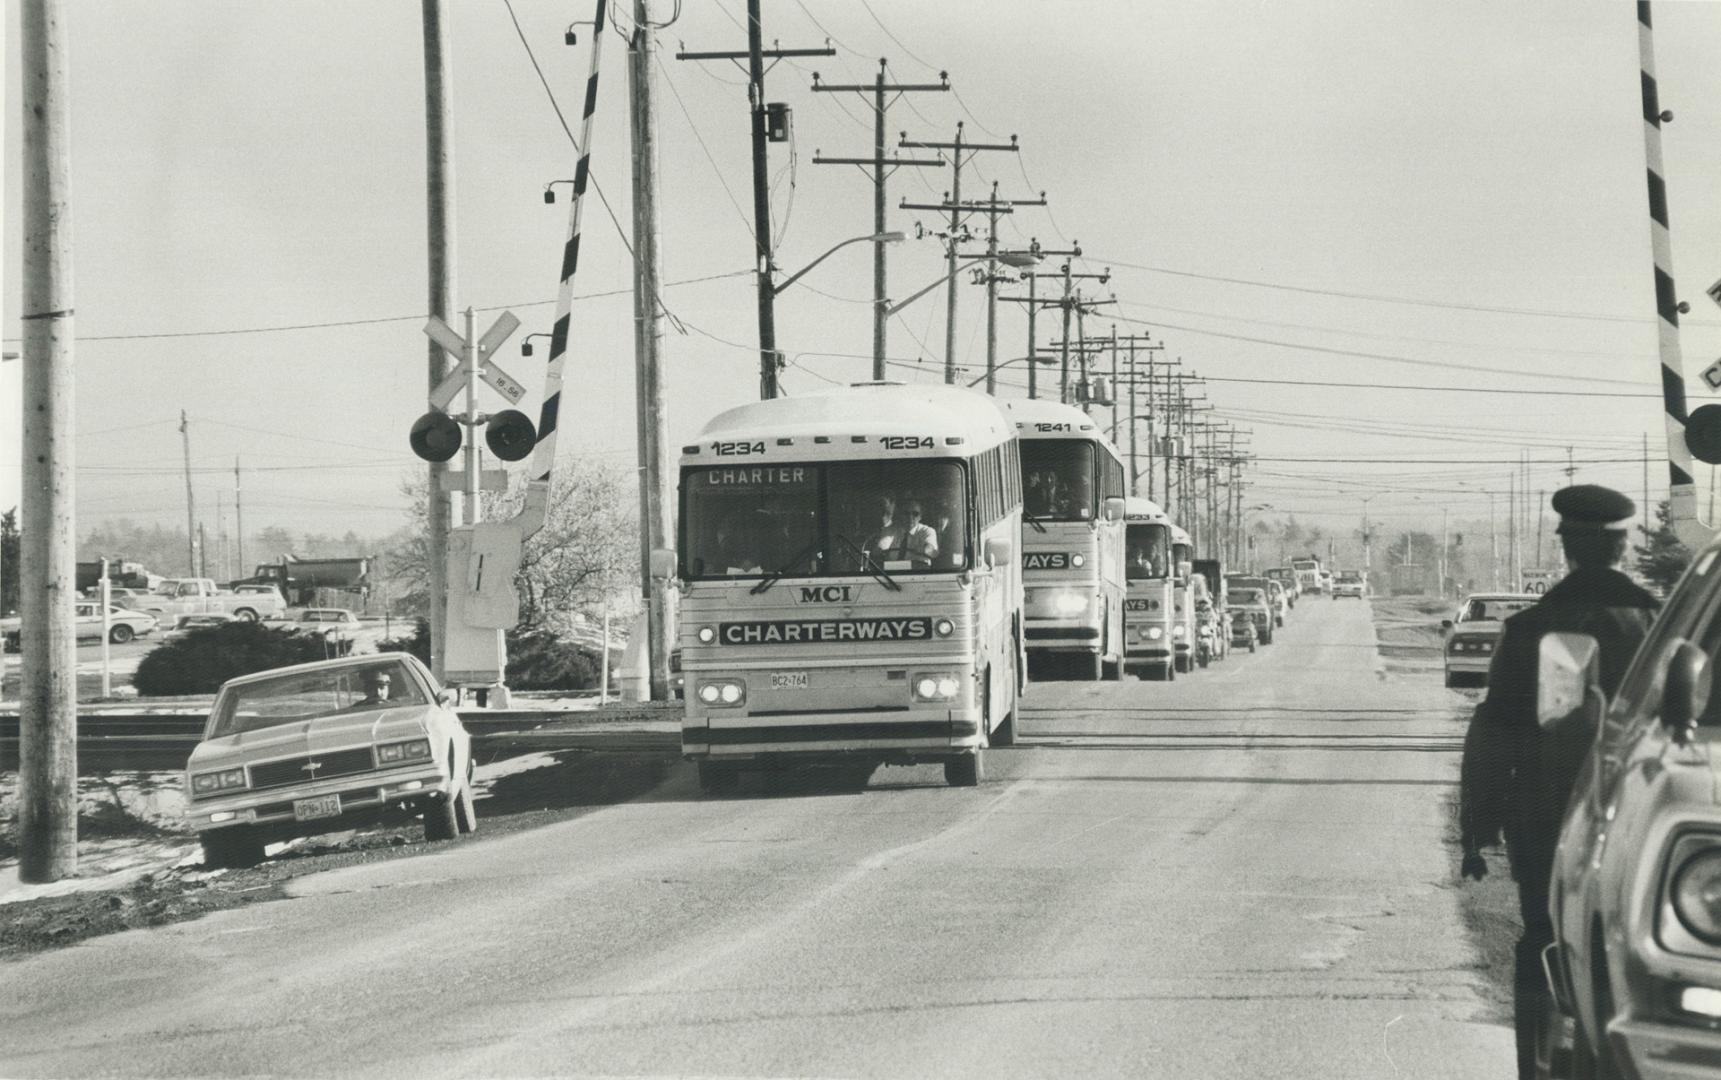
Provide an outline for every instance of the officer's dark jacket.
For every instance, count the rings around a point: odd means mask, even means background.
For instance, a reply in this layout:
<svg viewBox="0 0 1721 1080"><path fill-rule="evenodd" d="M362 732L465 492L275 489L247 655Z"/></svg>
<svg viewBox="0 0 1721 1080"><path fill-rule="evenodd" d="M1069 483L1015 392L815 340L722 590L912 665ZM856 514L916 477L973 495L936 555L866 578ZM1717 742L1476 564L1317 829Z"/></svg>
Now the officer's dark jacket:
<svg viewBox="0 0 1721 1080"><path fill-rule="evenodd" d="M1553 733L1542 732L1536 721L1537 683L1540 640L1549 632L1587 633L1598 641L1600 686L1611 700L1660 603L1654 596L1614 569L1579 569L1566 576L1535 605L1507 619L1491 662L1487 696L1475 711L1466 737L1461 776L1461 832L1466 851L1494 841L1502 830L1517 827L1554 835L1584 759L1596 733L1577 724Z"/></svg>

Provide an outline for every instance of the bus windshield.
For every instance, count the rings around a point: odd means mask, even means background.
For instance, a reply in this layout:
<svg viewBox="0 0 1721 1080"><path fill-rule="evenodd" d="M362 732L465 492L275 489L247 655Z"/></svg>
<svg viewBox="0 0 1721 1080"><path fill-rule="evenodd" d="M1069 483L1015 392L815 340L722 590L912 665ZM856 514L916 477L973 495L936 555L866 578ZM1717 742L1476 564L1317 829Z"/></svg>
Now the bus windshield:
<svg viewBox="0 0 1721 1080"><path fill-rule="evenodd" d="M1126 580L1141 580L1168 576L1170 554L1170 534L1167 525L1159 523L1132 523L1127 526L1126 543Z"/></svg>
<svg viewBox="0 0 1721 1080"><path fill-rule="evenodd" d="M1095 448L1090 441L1073 439L1034 439L1021 442L1021 467L1023 479L1024 515L1032 519L1059 521L1092 520L1095 512L1094 493Z"/></svg>
<svg viewBox="0 0 1721 1080"><path fill-rule="evenodd" d="M683 574L688 578L776 575L821 576L857 574L881 569L891 573L962 570L971 565L963 468L956 460L878 461L690 468L683 472Z"/></svg>

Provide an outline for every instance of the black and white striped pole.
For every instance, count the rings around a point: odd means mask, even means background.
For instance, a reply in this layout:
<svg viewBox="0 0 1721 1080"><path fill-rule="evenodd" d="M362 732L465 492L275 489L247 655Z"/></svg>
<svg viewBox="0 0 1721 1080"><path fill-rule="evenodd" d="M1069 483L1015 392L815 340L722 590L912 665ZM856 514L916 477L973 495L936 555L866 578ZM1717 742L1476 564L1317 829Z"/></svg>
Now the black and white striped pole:
<svg viewBox="0 0 1721 1080"><path fill-rule="evenodd" d="M589 74L585 93L568 228L561 267L556 315L551 334L550 354L545 370L545 386L524 506L518 518L522 540L535 534L543 525L547 515L558 430L559 409L569 337L574 280L579 256L583 204L588 183L591 142L606 16L606 0L596 0Z"/></svg>
<svg viewBox="0 0 1721 1080"><path fill-rule="evenodd" d="M1661 109L1655 72L1651 11L1649 0L1639 0L1637 7L1648 193L1663 395L1669 466L1670 521L1685 543L1697 546L1707 542L1713 533L1698 516L1692 463L1693 447L1687 440L1688 417L1678 323L1679 315L1690 308L1678 301L1672 269L1668 206L1661 147L1661 124L1672 119L1672 114ZM1703 419L1721 418L1721 406L1705 406ZM1697 439L1698 447L1706 459L1710 456L1704 439ZM1643 508L1646 519L1650 508Z"/></svg>

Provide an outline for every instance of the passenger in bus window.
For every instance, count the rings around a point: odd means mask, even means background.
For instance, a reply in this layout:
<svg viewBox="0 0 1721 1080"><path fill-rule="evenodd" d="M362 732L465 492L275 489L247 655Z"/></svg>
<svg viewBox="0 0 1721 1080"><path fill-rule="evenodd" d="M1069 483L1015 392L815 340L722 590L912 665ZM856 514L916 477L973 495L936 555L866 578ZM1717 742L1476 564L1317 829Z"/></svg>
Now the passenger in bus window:
<svg viewBox="0 0 1721 1080"><path fill-rule="evenodd" d="M1127 561L1126 578L1130 580L1148 579L1159 576L1158 570L1153 561L1151 549L1143 545L1135 545L1130 548Z"/></svg>
<svg viewBox="0 0 1721 1080"><path fill-rule="evenodd" d="M899 504L899 511L891 523L867 541L866 550L868 554L882 561L910 561L915 569L928 568L939 551L938 540L933 528L922 521L923 509L919 500L909 499Z"/></svg>
<svg viewBox="0 0 1721 1080"><path fill-rule="evenodd" d="M952 513L947 503L940 501L934 501L928 522L935 535L935 550L941 557L939 565L944 568L960 568L962 560L961 547L961 538L955 535L952 526Z"/></svg>
<svg viewBox="0 0 1721 1080"><path fill-rule="evenodd" d="M762 532L760 527L765 518L762 512L736 511L725 518L718 528L716 538L717 558L727 574L762 573L761 552Z"/></svg>
<svg viewBox="0 0 1721 1080"><path fill-rule="evenodd" d="M1035 517L1062 516L1063 506L1067 501L1063 494L1061 482L1056 471L1050 468L1042 468L1030 474L1025 485L1024 500L1026 513Z"/></svg>

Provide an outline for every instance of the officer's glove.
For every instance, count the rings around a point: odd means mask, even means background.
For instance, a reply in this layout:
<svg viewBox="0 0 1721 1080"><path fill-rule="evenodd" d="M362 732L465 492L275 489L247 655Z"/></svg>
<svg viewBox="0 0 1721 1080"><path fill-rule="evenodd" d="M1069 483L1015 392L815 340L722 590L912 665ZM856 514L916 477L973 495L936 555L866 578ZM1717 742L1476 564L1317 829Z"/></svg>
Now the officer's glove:
<svg viewBox="0 0 1721 1080"><path fill-rule="evenodd" d="M1461 878L1482 881L1488 875L1488 869L1486 861L1480 851L1471 849L1464 853L1461 864Z"/></svg>

